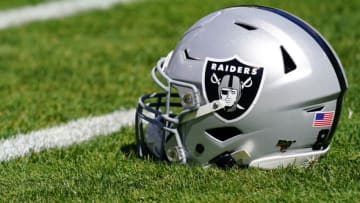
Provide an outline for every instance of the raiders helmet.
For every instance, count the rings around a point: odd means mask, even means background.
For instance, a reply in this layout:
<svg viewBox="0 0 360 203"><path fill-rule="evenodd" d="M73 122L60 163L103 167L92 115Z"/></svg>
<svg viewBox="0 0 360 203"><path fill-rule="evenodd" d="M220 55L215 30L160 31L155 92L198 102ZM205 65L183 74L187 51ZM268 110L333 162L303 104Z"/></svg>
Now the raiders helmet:
<svg viewBox="0 0 360 203"><path fill-rule="evenodd" d="M164 58L160 59L152 71L152 77L156 84L161 88L163 92L144 95L139 100L136 116L136 138L138 154L143 157L149 154L164 160L180 163L197 163L206 167L213 165L221 167L229 167L234 165L265 168L285 167L291 164L305 166L318 159L328 151L340 116L343 96L347 86L347 81L340 61L328 42L312 26L295 16L280 9L258 6L238 6L216 11L200 19L185 32L175 49Z"/></svg>

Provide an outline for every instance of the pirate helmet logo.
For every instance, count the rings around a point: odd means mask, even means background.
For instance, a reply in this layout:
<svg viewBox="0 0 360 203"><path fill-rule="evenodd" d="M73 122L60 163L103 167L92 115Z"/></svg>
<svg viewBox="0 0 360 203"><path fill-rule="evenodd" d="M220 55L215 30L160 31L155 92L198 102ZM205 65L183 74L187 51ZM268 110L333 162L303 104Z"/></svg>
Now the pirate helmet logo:
<svg viewBox="0 0 360 203"><path fill-rule="evenodd" d="M237 57L234 57L229 60L211 59L207 58L204 66L203 81L203 89L206 100L209 102L216 100L222 100L225 104L225 108L216 112L217 115L226 120L234 120L238 119L246 112L250 109L256 97L260 87L264 68L247 65L241 62Z"/></svg>
<svg viewBox="0 0 360 203"><path fill-rule="evenodd" d="M237 104L241 96L241 92L240 81L239 77L238 77L234 75L233 76L229 75L225 75L221 80L220 84L218 88L219 94L219 98L224 101L225 101L225 111L228 112L232 112L236 110L237 106Z"/></svg>

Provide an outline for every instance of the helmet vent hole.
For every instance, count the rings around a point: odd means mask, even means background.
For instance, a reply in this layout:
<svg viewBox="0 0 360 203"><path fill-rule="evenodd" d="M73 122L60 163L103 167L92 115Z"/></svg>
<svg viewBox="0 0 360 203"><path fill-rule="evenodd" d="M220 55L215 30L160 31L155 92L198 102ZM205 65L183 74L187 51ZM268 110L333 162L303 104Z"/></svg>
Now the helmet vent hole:
<svg viewBox="0 0 360 203"><path fill-rule="evenodd" d="M311 112L315 112L320 111L325 107L323 106L314 106L316 107L312 107L305 109L304 110L310 113Z"/></svg>
<svg viewBox="0 0 360 203"><path fill-rule="evenodd" d="M257 28L253 26L243 23L239 22L235 22L235 25L239 26L249 31L256 30Z"/></svg>
<svg viewBox="0 0 360 203"><path fill-rule="evenodd" d="M295 63L291 57L283 46L280 46L281 51L283 59L284 66L284 70L285 74L286 74L296 69L296 65Z"/></svg>
<svg viewBox="0 0 360 203"><path fill-rule="evenodd" d="M185 49L184 52L185 58L189 60L200 60L200 59L196 57L190 56L188 49Z"/></svg>
<svg viewBox="0 0 360 203"><path fill-rule="evenodd" d="M223 128L218 128L210 129L206 130L206 133L211 136L220 141L224 141L236 136L242 134L242 131L234 127L221 127Z"/></svg>
<svg viewBox="0 0 360 203"><path fill-rule="evenodd" d="M195 148L195 151L200 154L204 152L205 148L202 144L197 144Z"/></svg>

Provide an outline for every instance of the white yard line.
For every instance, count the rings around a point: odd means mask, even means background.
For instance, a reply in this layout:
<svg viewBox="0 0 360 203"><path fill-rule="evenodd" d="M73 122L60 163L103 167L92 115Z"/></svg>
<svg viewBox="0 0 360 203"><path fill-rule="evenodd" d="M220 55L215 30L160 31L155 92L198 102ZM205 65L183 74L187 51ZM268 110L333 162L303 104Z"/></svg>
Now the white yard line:
<svg viewBox="0 0 360 203"><path fill-rule="evenodd" d="M38 152L44 149L51 148L62 147L85 141L95 136L102 135L107 135L118 131L123 127L133 125L135 116L135 109L128 110L118 111L112 113L96 117L81 118L61 125L24 134L19 134L0 141L0 161L7 160L21 156L31 152Z"/></svg>
<svg viewBox="0 0 360 203"><path fill-rule="evenodd" d="M18 8L0 11L0 29L4 29L14 25L18 25L33 21L50 19L63 17L75 14L81 12L94 9L105 9L109 8L114 5L120 3L124 3L132 0L63 0L61 1L52 1L32 6L26 6Z"/></svg>
<svg viewBox="0 0 360 203"><path fill-rule="evenodd" d="M112 113L96 117L81 118L61 125L28 133L15 135L7 139L0 140L0 161L7 160L21 156L31 152L38 152L44 149L67 146L75 143L79 143L98 135L107 135L119 131L122 127L134 124L135 108L129 110L117 111ZM38 20L43 20L62 17L93 9L105 9L119 3L128 2L132 0L64 0L60 1L53 1L33 6L28 6L2 11L0 11L0 29L22 24Z"/></svg>

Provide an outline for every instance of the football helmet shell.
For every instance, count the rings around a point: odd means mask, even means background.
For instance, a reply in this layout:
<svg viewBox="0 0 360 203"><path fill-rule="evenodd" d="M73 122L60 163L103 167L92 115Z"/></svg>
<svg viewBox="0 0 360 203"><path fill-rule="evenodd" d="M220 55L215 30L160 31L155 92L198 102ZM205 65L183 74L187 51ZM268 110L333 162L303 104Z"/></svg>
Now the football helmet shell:
<svg viewBox="0 0 360 203"><path fill-rule="evenodd" d="M152 71L152 79L165 92L149 94L140 97L136 117L136 138L138 154L142 157L149 153L158 158L181 163L195 162L205 166L216 165L222 167L235 165L274 168L291 164L304 165L317 159L328 151L340 115L343 95L347 87L347 80L339 59L327 41L311 26L297 17L280 9L258 6L238 6L216 11L200 19L185 32L175 49L169 53L167 57L161 58Z"/></svg>

